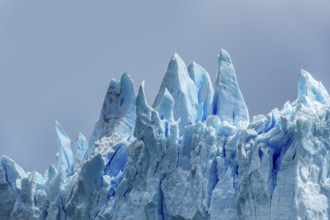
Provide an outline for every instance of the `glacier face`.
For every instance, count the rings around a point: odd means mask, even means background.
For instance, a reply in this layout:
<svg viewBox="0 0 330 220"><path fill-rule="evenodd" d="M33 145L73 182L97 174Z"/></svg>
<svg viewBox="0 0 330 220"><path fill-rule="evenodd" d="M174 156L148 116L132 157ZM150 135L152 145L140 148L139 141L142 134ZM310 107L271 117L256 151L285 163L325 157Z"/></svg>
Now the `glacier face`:
<svg viewBox="0 0 330 220"><path fill-rule="evenodd" d="M298 82L298 98L293 102L287 102L281 110L275 109L268 114L255 116L250 121L247 107L239 88L230 55L222 49L218 58L218 74L214 89L208 73L197 62L187 66L177 53L172 57L159 92L153 105L148 105L145 95L143 81L136 95L132 80L128 74L124 74L120 81L112 80L106 95L99 120L96 124L90 142L80 133L73 146L70 139L57 121L56 126L58 149L56 166L50 165L43 175L36 172L26 172L11 159L6 156L0 157L0 219L45 219L49 220L76 219L160 219L164 220L203 219L330 219L330 172L328 163L330 158L330 97L322 83L317 81L307 72L302 69Z"/></svg>

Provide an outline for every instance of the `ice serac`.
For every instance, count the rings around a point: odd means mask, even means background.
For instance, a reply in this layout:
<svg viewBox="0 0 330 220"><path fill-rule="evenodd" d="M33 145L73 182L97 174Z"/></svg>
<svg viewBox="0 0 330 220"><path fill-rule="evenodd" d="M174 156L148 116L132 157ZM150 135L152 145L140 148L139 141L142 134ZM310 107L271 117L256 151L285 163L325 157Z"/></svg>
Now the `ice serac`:
<svg viewBox="0 0 330 220"><path fill-rule="evenodd" d="M21 188L17 185L20 180L27 177L27 175L23 169L19 166L11 159L8 157L3 155L0 158L0 211L1 209L0 215L0 219L9 219L13 209L16 202L17 196L19 193L19 188Z"/></svg>
<svg viewBox="0 0 330 220"><path fill-rule="evenodd" d="M95 147L95 142L103 137L111 137L114 141L119 140L133 130L136 118L135 101L136 96L134 86L131 77L125 72L122 76L120 81L112 80L111 81L107 92L104 101L99 120L96 124L91 138L88 154L91 154Z"/></svg>
<svg viewBox="0 0 330 220"><path fill-rule="evenodd" d="M198 117L198 105L197 90L196 86L194 82L190 77L186 66L184 62L180 56L176 52L171 59L168 65L167 71L162 82L159 92L157 96L153 105L153 109L157 107L161 101L166 88L168 90L173 98L175 103L173 112L175 121L180 118L180 131L182 132L184 127L189 124L193 124L197 121Z"/></svg>
<svg viewBox="0 0 330 220"><path fill-rule="evenodd" d="M194 62L188 66L188 72L190 77L194 82L197 88L198 105L198 120L204 120L208 117L207 116L212 114L212 104L214 92L212 84L212 82L208 73L205 69L195 62Z"/></svg>
<svg viewBox="0 0 330 220"><path fill-rule="evenodd" d="M324 87L322 83L323 82L317 81L311 76L311 74L306 71L302 69L299 77L298 92L298 98L302 96L305 96L322 104L330 104L330 97L327 91Z"/></svg>
<svg viewBox="0 0 330 220"><path fill-rule="evenodd" d="M196 63L191 64L187 70L182 60L176 54L171 61L160 92L153 108L147 102L143 81L136 98L133 85L128 75L124 75L120 82L112 81L103 106L100 119L95 129L90 153L86 152L88 140L80 133L71 153L70 139L57 122L56 126L59 152L57 166L50 165L43 176L36 171L27 173L12 160L6 156L0 156L0 219L11 220L30 219L49 220L94 219L98 220L113 219L128 220L133 219L146 220L150 219L169 220L303 220L330 219L330 110L329 95L325 88L308 73L303 70L299 78L297 100L285 103L282 109L276 108L266 115L257 115L249 122L248 113L238 87L235 74L228 54L223 50L219 57L219 72L214 96L208 74Z"/></svg>
<svg viewBox="0 0 330 220"><path fill-rule="evenodd" d="M28 176L30 177L23 178L21 181L21 187L20 192L12 212L10 218L11 219L38 219L40 213L38 208L35 208L37 202L40 202L36 195L34 195L35 192L38 184L40 183L40 176L37 172L33 172L33 173Z"/></svg>
<svg viewBox="0 0 330 220"><path fill-rule="evenodd" d="M164 94L163 92L163 97L162 97L160 102L156 109L159 114L161 119L165 119L171 122L173 122L174 119L173 114L173 108L175 103L173 98L167 89L166 87Z"/></svg>
<svg viewBox="0 0 330 220"><path fill-rule="evenodd" d="M218 73L215 86L215 92L213 102L213 114L219 116L222 121L226 121L235 124L239 122L249 122L249 116L248 109L246 105L240 90L238 84L234 67L232 63L231 58L227 51L226 52L223 48L218 56Z"/></svg>
<svg viewBox="0 0 330 220"><path fill-rule="evenodd" d="M88 147L88 142L85 136L81 133L79 133L73 149L74 163L75 167L78 166L80 166L84 161L87 155L86 154Z"/></svg>
<svg viewBox="0 0 330 220"><path fill-rule="evenodd" d="M98 154L96 156L89 160L84 163L73 185L68 193L70 196L64 200L66 216L71 219L94 219L99 209L100 195L100 189L102 189L103 182L102 179L103 175L103 171L105 164L102 155Z"/></svg>
<svg viewBox="0 0 330 220"><path fill-rule="evenodd" d="M143 81L141 84L136 100L136 111L137 117L136 124L134 132L134 136L138 138L142 138L144 135L145 131L142 129L145 122L149 122L151 119L151 109L147 102L145 94L144 87L145 82Z"/></svg>
<svg viewBox="0 0 330 220"><path fill-rule="evenodd" d="M57 158L57 169L62 169L62 168L67 172L71 172L73 169L73 155L71 147L71 140L67 134L58 122L57 120L56 122L57 144L58 149Z"/></svg>

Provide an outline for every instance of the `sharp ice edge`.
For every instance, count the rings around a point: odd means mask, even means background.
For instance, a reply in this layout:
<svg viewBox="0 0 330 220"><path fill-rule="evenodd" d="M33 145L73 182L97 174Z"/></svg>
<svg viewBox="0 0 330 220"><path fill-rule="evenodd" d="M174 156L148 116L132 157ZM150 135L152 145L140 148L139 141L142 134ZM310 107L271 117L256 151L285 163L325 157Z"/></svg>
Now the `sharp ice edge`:
<svg viewBox="0 0 330 220"><path fill-rule="evenodd" d="M238 85L235 72L230 56L227 51L222 49L218 57L218 73L216 81L215 92L213 103L213 114L218 115L222 121L230 122L236 124L240 122L249 122L249 116L248 109L246 105Z"/></svg>
<svg viewBox="0 0 330 220"><path fill-rule="evenodd" d="M168 68L163 80L158 94L153 105L154 109L158 106L161 101L166 88L170 93L174 100L174 106L173 111L174 119L177 120L180 118L179 127L182 132L184 127L190 124L195 124L198 118L198 105L197 88L194 82L190 77L186 66L184 62L180 56L176 52L171 59L169 63Z"/></svg>
<svg viewBox="0 0 330 220"><path fill-rule="evenodd" d="M113 144L119 141L129 134L134 127L136 116L135 98L136 96L134 87L133 82L130 76L126 73L122 75L120 82L113 80L111 81L107 92L104 101L99 120L96 124L90 140L90 145L88 150L87 155L91 154L98 145L98 140L103 138L107 138L112 140Z"/></svg>
<svg viewBox="0 0 330 220"><path fill-rule="evenodd" d="M57 145L58 147L58 152L56 156L57 158L57 169L63 169L67 172L71 172L73 168L73 155L71 147L71 140L59 123L56 120Z"/></svg>
<svg viewBox="0 0 330 220"><path fill-rule="evenodd" d="M326 105L330 104L330 97L327 91L324 87L322 83L323 82L317 81L311 76L311 74L304 70L301 70L301 72L299 78L298 94L298 98L301 97L305 96L312 100Z"/></svg>
<svg viewBox="0 0 330 220"><path fill-rule="evenodd" d="M0 156L0 219L157 219L330 219L330 173L328 164L330 157L329 149L330 131L330 98L322 83L317 81L306 71L302 70L298 82L298 97L296 101L285 103L281 110L275 109L268 114L255 116L249 121L248 111L238 85L234 69L228 53L222 50L219 56L219 68L214 92L208 74L198 63L193 63L187 67L177 53L172 57L158 95L153 106L149 106L146 100L143 81L136 97L131 77L125 73L120 81L111 81L98 122L95 127L89 145L83 135L79 134L75 144L71 147L71 140L61 126L56 122L58 145L57 166L50 165L44 174L26 172L12 160L6 156Z"/></svg>
<svg viewBox="0 0 330 220"><path fill-rule="evenodd" d="M205 69L195 62L192 63L192 64L188 66L188 72L190 77L194 82L196 86L197 90L198 104L198 120L205 120L212 112L212 104L214 92L212 85L212 83L209 75Z"/></svg>

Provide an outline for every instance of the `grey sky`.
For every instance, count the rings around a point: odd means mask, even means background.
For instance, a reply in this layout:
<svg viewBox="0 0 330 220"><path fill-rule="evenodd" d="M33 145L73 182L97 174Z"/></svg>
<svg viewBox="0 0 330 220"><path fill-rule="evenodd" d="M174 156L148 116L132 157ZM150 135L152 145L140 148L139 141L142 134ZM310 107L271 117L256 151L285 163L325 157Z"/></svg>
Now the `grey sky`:
<svg viewBox="0 0 330 220"><path fill-rule="evenodd" d="M119 79L123 72L130 73L137 89L142 80L146 80L146 90L149 102L154 100L169 61L174 51L178 52L188 65L192 60L202 65L210 74L214 80L217 66L216 59L220 48L224 48L230 53L234 63L242 92L252 115L267 113L275 107L281 108L286 100L294 100L296 96L297 80L300 68L308 70L330 90L330 23L330 1L298 1L288 0L214 1L181 0L159 1L113 1L109 0L87 1L83 0L35 1L0 0L0 154L7 154L27 170L37 169L42 172L50 163L54 163L56 150L55 120L59 121L74 141L79 131L89 137L94 125L97 120L108 84L112 78Z"/></svg>

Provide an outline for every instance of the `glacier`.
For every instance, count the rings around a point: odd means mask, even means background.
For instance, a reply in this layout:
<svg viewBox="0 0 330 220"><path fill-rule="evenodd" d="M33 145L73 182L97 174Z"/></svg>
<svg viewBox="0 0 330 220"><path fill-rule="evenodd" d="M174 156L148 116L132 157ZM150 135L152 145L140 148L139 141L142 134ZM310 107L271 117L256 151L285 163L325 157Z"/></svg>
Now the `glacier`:
<svg viewBox="0 0 330 220"><path fill-rule="evenodd" d="M258 115L251 118L239 87L232 61L227 51L221 49L218 59L218 71L214 88L210 77L206 70L195 62L188 66L176 52L170 61L158 94L153 104L149 105L146 98L144 81L136 91L133 81L127 73L123 74L120 80L111 80L99 118L89 141L81 133L73 143L60 124L56 122L57 145L56 164L51 166L42 174L36 171L27 172L6 155L0 156L0 220L7 220L59 220L82 219L182 220L186 219L227 220L235 219L262 220L313 219L330 219L330 97L324 86L305 70L301 70L298 81L298 95L295 101L285 103L281 109L276 108L266 115Z"/></svg>

